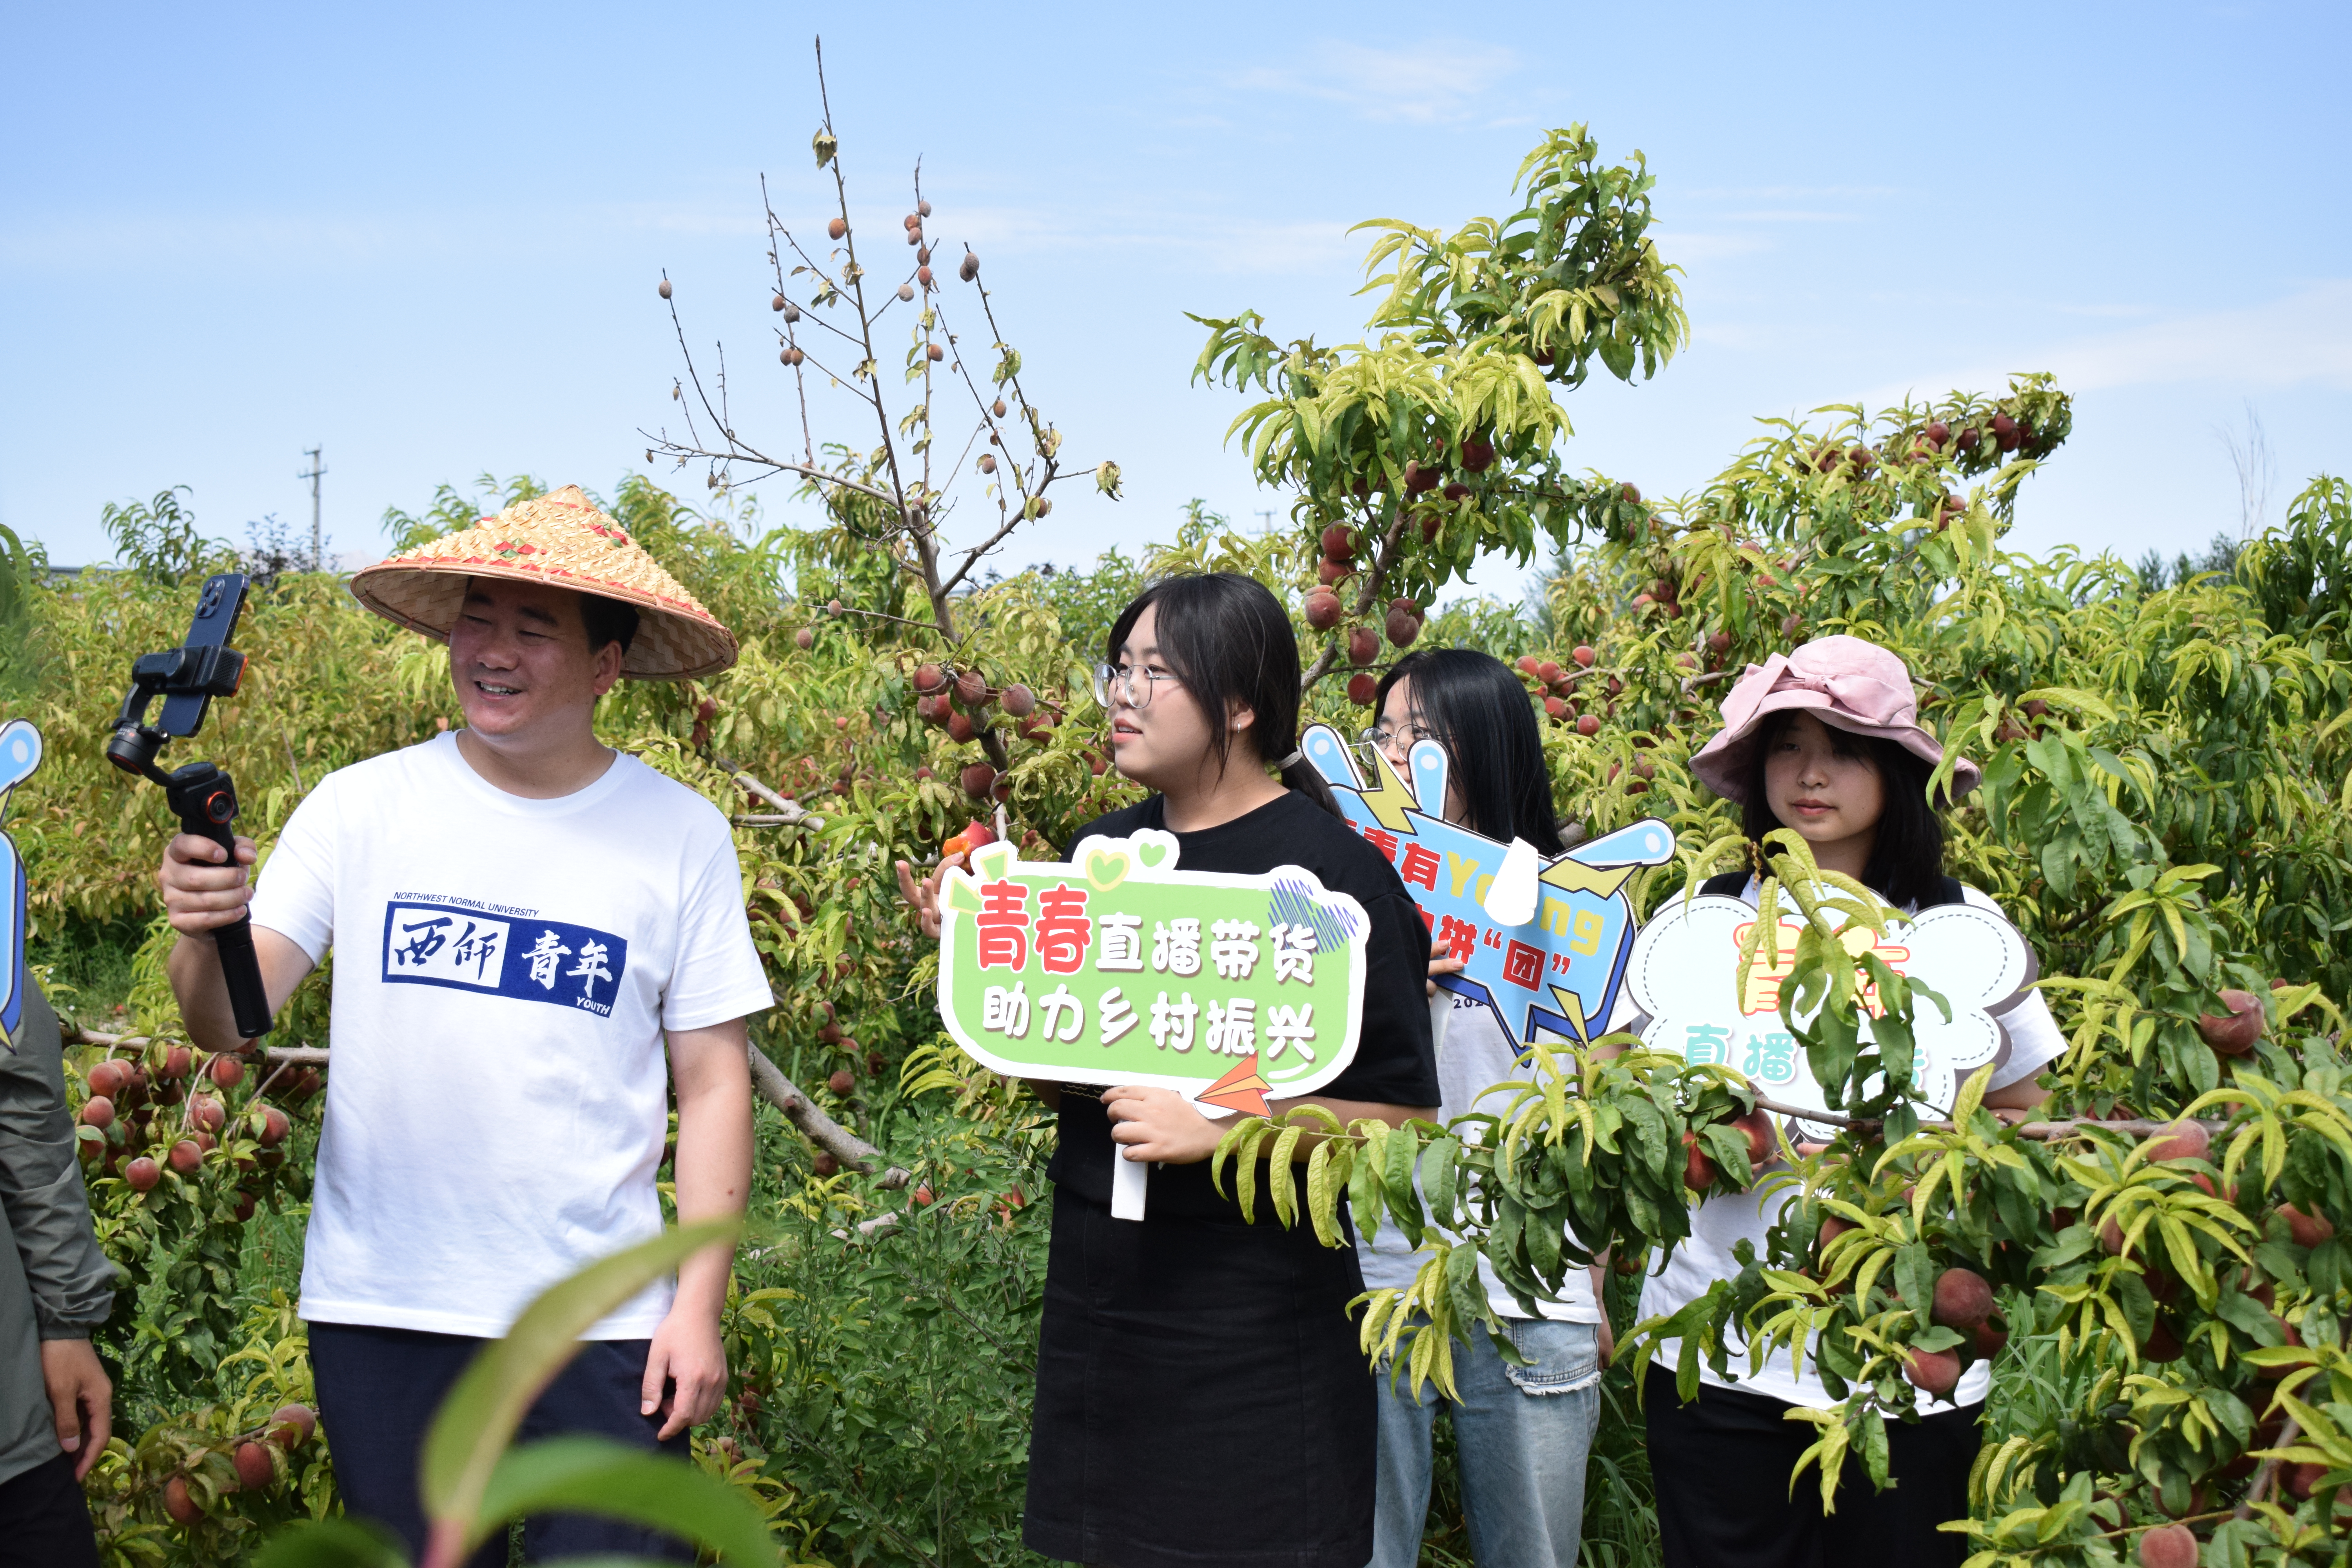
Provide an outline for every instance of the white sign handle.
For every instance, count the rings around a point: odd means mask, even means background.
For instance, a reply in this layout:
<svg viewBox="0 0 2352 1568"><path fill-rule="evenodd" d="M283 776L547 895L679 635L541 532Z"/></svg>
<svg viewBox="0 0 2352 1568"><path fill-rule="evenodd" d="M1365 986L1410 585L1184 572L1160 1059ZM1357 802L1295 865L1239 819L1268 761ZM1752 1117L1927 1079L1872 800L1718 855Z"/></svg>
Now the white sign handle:
<svg viewBox="0 0 2352 1568"><path fill-rule="evenodd" d="M1150 1167L1149 1163L1129 1160L1115 1144L1114 1151L1114 1175L1111 1198L1111 1212L1114 1218L1139 1222L1143 1219Z"/></svg>

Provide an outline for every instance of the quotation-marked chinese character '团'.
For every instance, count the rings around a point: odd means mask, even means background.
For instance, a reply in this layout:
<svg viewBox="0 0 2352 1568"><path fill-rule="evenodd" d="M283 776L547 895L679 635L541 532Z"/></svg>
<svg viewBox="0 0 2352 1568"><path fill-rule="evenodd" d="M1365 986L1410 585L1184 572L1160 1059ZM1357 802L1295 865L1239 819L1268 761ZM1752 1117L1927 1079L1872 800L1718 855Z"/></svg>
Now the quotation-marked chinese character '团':
<svg viewBox="0 0 2352 1568"><path fill-rule="evenodd" d="M975 922L978 933L977 963L979 968L1002 967L1017 971L1026 964L1029 918L1026 910L1027 889L1006 879L982 885L982 909Z"/></svg>
<svg viewBox="0 0 2352 1568"><path fill-rule="evenodd" d="M614 977L604 963L609 952L606 943L592 940L584 942L579 954L580 963L565 973L567 977L583 977L583 994L593 1001L594 983L599 979L611 980Z"/></svg>
<svg viewBox="0 0 2352 1568"><path fill-rule="evenodd" d="M1187 918L1165 922L1154 921L1151 965L1154 971L1189 977L1200 973L1201 921Z"/></svg>
<svg viewBox="0 0 2352 1568"><path fill-rule="evenodd" d="M1094 965L1097 972L1137 973L1144 969L1140 936L1141 917L1131 913L1114 913L1102 916L1097 923L1098 939Z"/></svg>
<svg viewBox="0 0 2352 1568"><path fill-rule="evenodd" d="M1507 982L1529 990L1537 989L1541 978L1543 963L1542 952L1514 939L1507 943L1503 972Z"/></svg>
<svg viewBox="0 0 2352 1568"><path fill-rule="evenodd" d="M534 944L526 953L529 963L529 978L547 990L552 990L562 958L572 955L572 950L563 944L552 930L544 930Z"/></svg>
<svg viewBox="0 0 2352 1568"><path fill-rule="evenodd" d="M1314 958L1318 947L1318 938L1313 927L1306 924L1283 922L1273 926L1269 934L1272 941L1276 981L1277 984L1294 981L1310 986L1314 984Z"/></svg>
<svg viewBox="0 0 2352 1568"><path fill-rule="evenodd" d="M1025 1038L1029 1025L1030 1003L1025 994L1025 983L1017 980L1013 987L990 986L983 993L982 1029L1017 1038Z"/></svg>
<svg viewBox="0 0 2352 1568"><path fill-rule="evenodd" d="M1207 1047L1210 1051L1234 1056L1248 1056L1255 1051L1256 1003L1253 998L1230 999L1222 1008L1213 1001L1207 1010Z"/></svg>
<svg viewBox="0 0 2352 1568"><path fill-rule="evenodd" d="M1075 1040L1084 1028L1084 1005L1082 1001L1069 992L1066 984L1058 984L1055 990L1040 997L1037 1003L1042 1037L1065 1042Z"/></svg>
<svg viewBox="0 0 2352 1568"><path fill-rule="evenodd" d="M1091 937L1091 923L1087 917L1087 892L1063 884L1039 894L1039 911L1033 937L1041 965L1048 973L1067 974L1078 972Z"/></svg>
<svg viewBox="0 0 2352 1568"><path fill-rule="evenodd" d="M1259 927L1248 921L1217 921L1212 924L1210 958L1218 978L1232 980L1249 978L1259 957L1257 944Z"/></svg>
<svg viewBox="0 0 2352 1568"><path fill-rule="evenodd" d="M1190 1050L1193 1045L1195 1021L1199 1010L1188 993L1181 994L1181 1001L1171 1004L1165 992L1160 992L1151 1007L1150 1031L1157 1047L1181 1052Z"/></svg>

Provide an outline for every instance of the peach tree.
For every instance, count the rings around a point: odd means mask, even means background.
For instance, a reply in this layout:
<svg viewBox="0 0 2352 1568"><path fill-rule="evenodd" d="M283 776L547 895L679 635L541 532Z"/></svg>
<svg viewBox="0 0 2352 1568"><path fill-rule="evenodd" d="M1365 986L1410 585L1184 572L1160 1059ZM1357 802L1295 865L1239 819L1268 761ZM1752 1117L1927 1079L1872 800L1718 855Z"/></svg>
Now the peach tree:
<svg viewBox="0 0 2352 1568"><path fill-rule="evenodd" d="M1622 381L1654 373L1688 338L1675 273L1650 238L1652 178L1638 153L1631 165L1601 165L1597 142L1579 126L1549 132L1522 161L1513 195L1525 204L1504 219L1475 217L1451 233L1384 219L1358 226L1379 234L1367 259L1368 289L1382 294L1361 342L1325 347L1307 338L1278 344L1255 312L1198 320L1210 330L1195 377L1269 394L1234 420L1261 484L1295 494L1289 516L1317 560L1318 584L1302 607L1316 637L1307 665L1310 684L1340 665L1371 665L1383 637L1400 648L1413 642L1433 596L1495 550L1525 563L1541 543L1569 543L1639 501L1632 489L1569 474L1560 444L1571 427L1555 392L1575 389L1600 365ZM1368 700L1370 680L1351 680L1354 700Z"/></svg>
<svg viewBox="0 0 2352 1568"><path fill-rule="evenodd" d="M1640 1325L1631 1362L1677 1338L1685 1393L1704 1363L1730 1375L1760 1346L1807 1342L1843 1407L1826 1415L1808 1464L1825 1490L1884 1479L1885 1421L1906 1419L1915 1386L1947 1391L1970 1361L1996 1359L1991 1422L1970 1529L1984 1561L2108 1562L2121 1552L2216 1552L2212 1561L2316 1561L2339 1550L2332 1499L2352 1470L2345 1443L2342 1246L2352 1142L2337 1005L2350 978L2332 933L2348 868L2346 715L2352 708L2339 549L2352 521L2342 481L2315 480L2280 528L2246 543L2231 574L2155 591L2114 560L2011 554L2001 543L2027 480L2072 427L2068 400L2044 378L2024 377L2007 392L1875 412L1834 408L1772 429L1695 496L1620 508L1549 584L1549 648L1489 634L1552 720L1549 747L1562 804L1596 832L1654 813L1676 827L1684 856L1635 885L1646 908L1747 856L1730 811L1690 778L1686 759L1714 731L1711 698L1748 662L1833 630L1874 637L1906 658L1931 723L1986 767L1986 787L1949 815L1951 869L1995 896L2031 939L2072 1049L2043 1078L2053 1098L2034 1122L2014 1126L1980 1109L1973 1084L1950 1106L1917 1102L1897 1051L1856 1053L1854 997L1863 976L1829 939L1824 911L1805 906L1796 984L1822 1010L1790 1021L1845 1125L1826 1151L1800 1156L1758 1125L1759 1090L1735 1072L1654 1053L1547 1048L1511 1112L1472 1128L1354 1129L1312 1156L1308 1218L1326 1228L1343 1192L1358 1218L1436 1237L1436 1256L1409 1295L1374 1300L1366 1347L1401 1352L1413 1375L1446 1376L1447 1339L1494 1327L1469 1267L1475 1251L1530 1300L1604 1248L1626 1269L1685 1232L1688 1195L1768 1184L1791 1196L1764 1254L1672 1320ZM1794 843L1772 846L1767 893L1811 880ZM1225 1158L1244 1175L1275 1128L1238 1128ZM1900 1004L1873 1027L1883 1041L1905 1021Z"/></svg>

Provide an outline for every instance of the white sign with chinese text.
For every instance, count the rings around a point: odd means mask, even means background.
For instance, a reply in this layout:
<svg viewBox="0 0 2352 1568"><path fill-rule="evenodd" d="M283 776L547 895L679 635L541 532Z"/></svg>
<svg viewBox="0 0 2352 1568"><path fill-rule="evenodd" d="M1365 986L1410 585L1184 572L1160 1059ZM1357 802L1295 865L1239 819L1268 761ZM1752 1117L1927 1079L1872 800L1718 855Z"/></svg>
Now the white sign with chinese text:
<svg viewBox="0 0 2352 1568"><path fill-rule="evenodd" d="M1624 984L1633 1005L1650 1019L1640 1034L1647 1047L1737 1069L1762 1094L1786 1104L1828 1110L1801 1044L1781 1015L1780 986L1793 970L1800 916L1788 905L1781 915L1777 963L1759 951L1755 963L1743 974L1737 957L1759 914L1741 899L1717 895L1670 899L1643 928L1633 945ZM1892 921L1884 934L1855 926L1841 935L1850 952L1872 949L1889 968L1939 993L1952 1010L1949 1021L1931 1000L1915 999L1915 1091L1929 1104L1948 1109L1964 1077L2004 1054L2000 1016L2018 1005L2036 973L2032 952L2020 931L1998 912L1968 902L1935 906L1912 918ZM1836 1131L1826 1124L1800 1121L1795 1132L1825 1139ZM1864 994L1864 1037L1871 1016L1883 1011L1872 987Z"/></svg>

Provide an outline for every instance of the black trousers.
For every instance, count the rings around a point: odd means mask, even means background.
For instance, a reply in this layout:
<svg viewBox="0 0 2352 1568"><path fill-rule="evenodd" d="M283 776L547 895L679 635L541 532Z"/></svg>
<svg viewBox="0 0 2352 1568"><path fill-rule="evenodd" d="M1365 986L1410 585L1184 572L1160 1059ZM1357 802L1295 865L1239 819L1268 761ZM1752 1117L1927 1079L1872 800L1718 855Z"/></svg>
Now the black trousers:
<svg viewBox="0 0 2352 1568"><path fill-rule="evenodd" d="M426 1531L417 1479L422 1441L443 1398L475 1354L488 1342L476 1338L379 1327L313 1322L308 1329L321 1426L329 1441L340 1493L347 1512L387 1526L404 1542L412 1556L421 1556ZM686 1458L691 1447L685 1432L663 1445L655 1441L661 1419L640 1415L641 1389L649 1341L588 1341L527 1413L516 1442L561 1435L593 1434ZM693 1550L683 1542L634 1525L592 1516L558 1514L526 1521L523 1550L528 1562L597 1553L692 1562ZM467 1568L503 1568L509 1552L502 1531L469 1558Z"/></svg>
<svg viewBox="0 0 2352 1568"><path fill-rule="evenodd" d="M1681 1404L1671 1371L1653 1365L1643 1385L1649 1454L1666 1568L1958 1568L1967 1556L1967 1537L1936 1528L1969 1513L1968 1480L1980 1441L1981 1405L1937 1411L1915 1424L1887 1422L1890 1488L1874 1492L1859 1458L1847 1459L1831 1515L1821 1511L1818 1471L1810 1468L1790 1497L1790 1482L1797 1460L1817 1437L1817 1427L1782 1418L1788 1404L1755 1394L1703 1385L1696 1401Z"/></svg>
<svg viewBox="0 0 2352 1568"><path fill-rule="evenodd" d="M98 1568L100 1560L84 1493L74 1475L74 1457L61 1454L0 1483L0 1568Z"/></svg>
<svg viewBox="0 0 2352 1568"><path fill-rule="evenodd" d="M1055 1190L1027 1479L1023 1543L1043 1557L1122 1568L1361 1568L1372 1557L1377 1416L1374 1388L1345 1306L1363 1288L1354 1247L1323 1247L1307 1224L1286 1230L1261 1211L1260 1224L1153 1211L1141 1223L1113 1218L1108 1208L1062 1185Z"/></svg>

